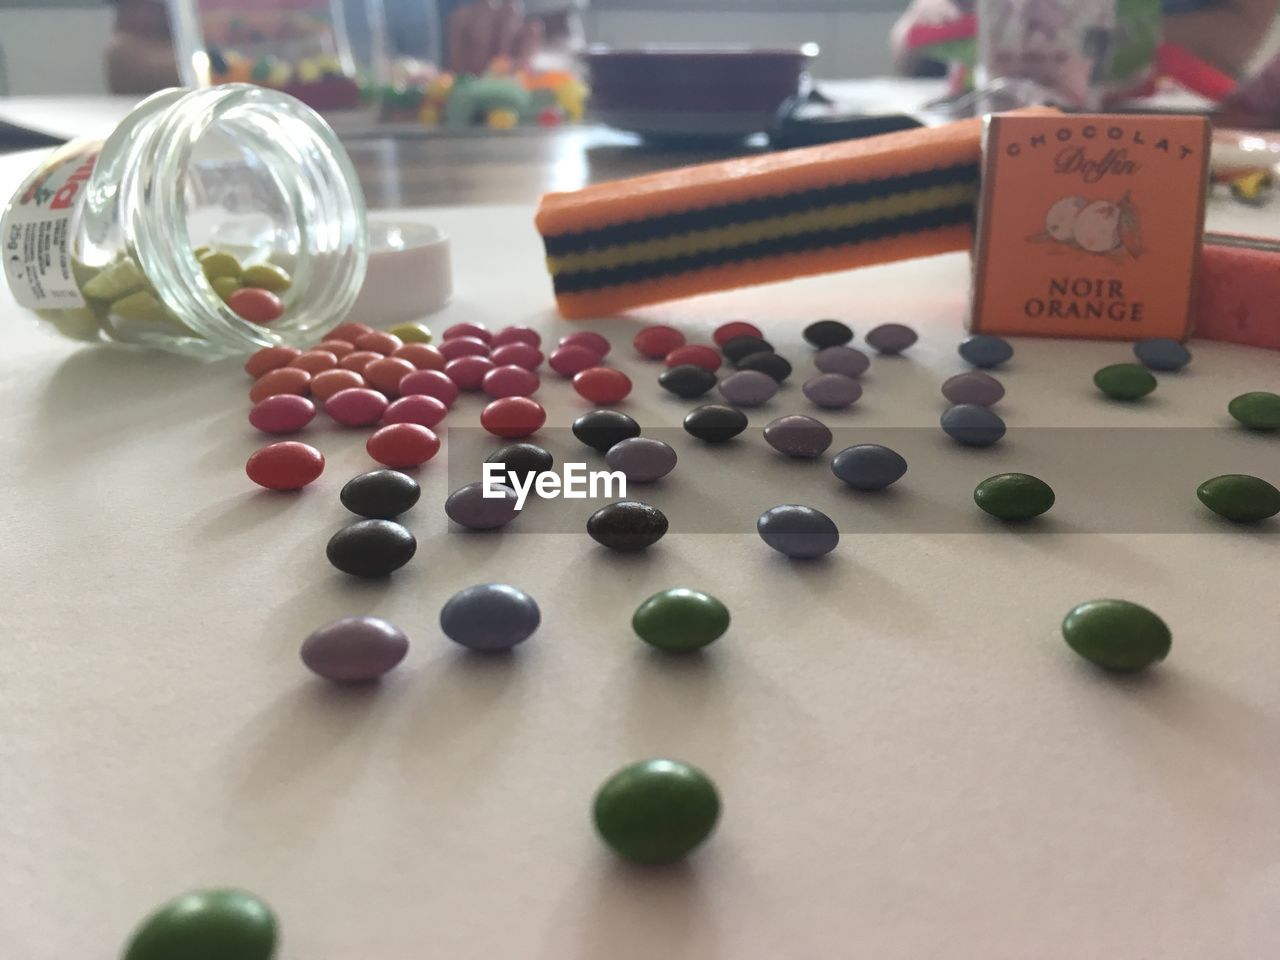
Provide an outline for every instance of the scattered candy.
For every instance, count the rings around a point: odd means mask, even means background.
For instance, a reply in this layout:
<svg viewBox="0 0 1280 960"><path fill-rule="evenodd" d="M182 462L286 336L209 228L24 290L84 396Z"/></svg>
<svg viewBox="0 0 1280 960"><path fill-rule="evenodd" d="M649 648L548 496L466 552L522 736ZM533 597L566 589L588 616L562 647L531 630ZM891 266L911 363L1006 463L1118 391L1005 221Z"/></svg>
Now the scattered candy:
<svg viewBox="0 0 1280 960"><path fill-rule="evenodd" d="M481 426L491 434L504 438L523 438L536 432L546 423L546 410L537 402L527 397L513 396L494 400L483 409L480 416Z"/></svg>
<svg viewBox="0 0 1280 960"><path fill-rule="evenodd" d="M776 419L767 424L763 432L766 442L780 452L792 458L810 459L818 457L828 449L833 439L830 429L816 419L801 415L788 415Z"/></svg>
<svg viewBox="0 0 1280 960"><path fill-rule="evenodd" d="M969 371L951 377L944 382L941 389L943 396L953 404L972 404L989 408L1005 396L1005 389L997 379L981 371Z"/></svg>
<svg viewBox="0 0 1280 960"><path fill-rule="evenodd" d="M908 468L907 460L890 448L876 444L860 444L843 449L832 458L831 467L833 474L842 482L854 489L862 491L877 491L886 489L904 476Z"/></svg>
<svg viewBox="0 0 1280 960"><path fill-rule="evenodd" d="M513 586L502 584L484 584L470 587L456 593L445 603L440 614L440 626L445 635L457 643L471 650L483 652L497 652L508 651L526 640L537 630L541 620L538 604L526 593Z"/></svg>
<svg viewBox="0 0 1280 960"><path fill-rule="evenodd" d="M493 335L490 344L493 348L520 343L536 348L541 347L541 335L531 327L519 325L512 325L504 328Z"/></svg>
<svg viewBox="0 0 1280 960"><path fill-rule="evenodd" d="M416 423L399 422L387 425L374 432L366 441L366 451L375 461L394 469L404 469L417 467L433 458L440 448L440 440L432 430Z"/></svg>
<svg viewBox="0 0 1280 960"><path fill-rule="evenodd" d="M608 449L605 459L610 469L622 472L630 482L645 483L657 481L671 472L677 464L677 452L667 443L654 439L642 437L633 437L621 441Z"/></svg>
<svg viewBox="0 0 1280 960"><path fill-rule="evenodd" d="M713 340L717 346L723 348L732 340L742 337L752 337L760 339L764 336L762 332L756 325L743 321L733 321L718 326L713 334Z"/></svg>
<svg viewBox="0 0 1280 960"><path fill-rule="evenodd" d="M421 395L433 397L450 408L459 395L459 388L444 372L435 370L421 370L408 375L400 381L398 389L402 397Z"/></svg>
<svg viewBox="0 0 1280 960"><path fill-rule="evenodd" d="M757 532L767 545L788 557L800 559L811 559L825 555L835 549L839 541L839 531L835 524L828 516L813 508L800 505L780 505L765 512L757 520Z"/></svg>
<svg viewBox="0 0 1280 960"><path fill-rule="evenodd" d="M1280 514L1280 490L1267 481L1251 475L1232 474L1219 476L1204 482L1197 488L1197 496L1206 507L1223 518L1239 523L1255 523Z"/></svg>
<svg viewBox="0 0 1280 960"><path fill-rule="evenodd" d="M676 760L652 759L628 766L614 773L597 792L593 806L593 818L597 831L605 843L624 860L643 865L661 865L675 862L689 855L711 835L719 818L720 800L714 785L701 770Z"/></svg>
<svg viewBox="0 0 1280 960"><path fill-rule="evenodd" d="M1259 431L1269 431L1280 430L1280 395L1263 391L1256 391L1240 395L1231 400L1228 406L1228 413L1246 428Z"/></svg>
<svg viewBox="0 0 1280 960"><path fill-rule="evenodd" d="M408 652L409 640L402 630L385 620L370 615L339 619L315 630L303 642L300 653L303 663L316 674L332 681L348 683L368 683L380 678L399 664Z"/></svg>
<svg viewBox="0 0 1280 960"><path fill-rule="evenodd" d="M333 353L316 349L305 352L292 360L288 366L305 370L313 375L336 368L338 364L338 357Z"/></svg>
<svg viewBox="0 0 1280 960"><path fill-rule="evenodd" d="M310 423L316 414L316 408L311 401L301 396L289 394L280 394L266 398L255 405L249 413L249 421L252 426L265 433L277 435L285 435L298 432Z"/></svg>
<svg viewBox="0 0 1280 960"><path fill-rule="evenodd" d="M802 335L806 341L819 350L827 348L846 344L853 339L854 333L852 329L842 322L831 319L825 319L811 324L804 329Z"/></svg>
<svg viewBox="0 0 1280 960"><path fill-rule="evenodd" d="M650 596L636 610L632 619L633 629L643 641L659 649L670 652L687 652L700 649L715 641L727 631L730 623L730 613L721 601L703 592L685 588L672 588Z"/></svg>
<svg viewBox="0 0 1280 960"><path fill-rule="evenodd" d="M429 328L420 323L412 322L405 322L389 328L387 332L397 337L406 345L413 343L428 344L432 343L433 335Z"/></svg>
<svg viewBox="0 0 1280 960"><path fill-rule="evenodd" d="M584 370L598 366L601 359L599 355L592 350L584 346L572 345L559 347L551 353L548 363L552 370L564 377L569 378Z"/></svg>
<svg viewBox="0 0 1280 960"><path fill-rule="evenodd" d="M367 472L354 477L345 484L340 493L340 502L351 512L367 519L393 519L409 510L418 502L421 490L418 483L411 477L400 471L386 469Z"/></svg>
<svg viewBox="0 0 1280 960"><path fill-rule="evenodd" d="M399 398L388 406L382 418L384 424L408 423L433 428L443 421L449 410L439 399L424 395L411 395Z"/></svg>
<svg viewBox="0 0 1280 960"><path fill-rule="evenodd" d="M721 345L722 353L732 363L736 364L745 358L757 353L770 353L775 351L773 345L758 335L741 335L727 341Z"/></svg>
<svg viewBox="0 0 1280 960"><path fill-rule="evenodd" d="M354 342L354 346L359 350L377 353L387 356L404 346L403 342L398 336L384 331L372 331L358 337Z"/></svg>
<svg viewBox="0 0 1280 960"><path fill-rule="evenodd" d="M1076 653L1095 664L1109 670L1125 672L1139 670L1165 659L1171 647L1171 633L1162 619L1145 607L1124 600L1102 599L1079 604L1067 615L1062 625L1062 634L1067 643Z"/></svg>
<svg viewBox="0 0 1280 960"><path fill-rule="evenodd" d="M447 361L466 356L475 356L488 357L491 352L489 345L484 341L477 338L461 336L457 336L450 339L444 340L437 349L440 355Z"/></svg>
<svg viewBox="0 0 1280 960"><path fill-rule="evenodd" d="M219 277L209 282L219 298L226 302L231 295L243 287L241 280L233 277Z"/></svg>
<svg viewBox="0 0 1280 960"><path fill-rule="evenodd" d="M284 308L280 298L268 290L246 287L230 293L226 298L227 305L238 315L247 321L261 325L269 324L283 315Z"/></svg>
<svg viewBox="0 0 1280 960"><path fill-rule="evenodd" d="M590 331L578 331L559 338L558 347L581 346L593 351L599 359L603 359L611 351L611 345L608 339L597 333Z"/></svg>
<svg viewBox="0 0 1280 960"><path fill-rule="evenodd" d="M820 350L814 357L815 368L823 373L838 374L857 379L870 367L870 359L861 350L847 346L837 345Z"/></svg>
<svg viewBox="0 0 1280 960"><path fill-rule="evenodd" d="M373 328L365 324L356 322L347 322L336 327L327 334L326 339L345 341L354 345L360 336L373 332Z"/></svg>
<svg viewBox="0 0 1280 960"><path fill-rule="evenodd" d="M524 442L507 445L490 454L486 459L486 463L501 464L506 475L514 474L518 482L525 483L529 477L550 471L554 465L554 459L551 453L536 444Z"/></svg>
<svg viewBox="0 0 1280 960"><path fill-rule="evenodd" d="M445 511L449 519L464 527L477 530L488 530L502 527L514 519L520 512L515 508L518 498L515 491L505 485L499 485L497 490L504 495L500 497L486 497L483 481L476 481L454 491L445 501Z"/></svg>
<svg viewBox="0 0 1280 960"><path fill-rule="evenodd" d="M1130 402L1141 399L1153 391L1157 385L1155 377L1145 368L1136 364L1112 364L1099 370L1094 375L1093 380L1098 389L1108 397L1119 401Z"/></svg>
<svg viewBox="0 0 1280 960"><path fill-rule="evenodd" d="M639 436L641 432L640 426L634 419L617 411L605 410L594 410L579 417L574 421L571 428L575 437L587 446L604 453L617 443L628 438Z"/></svg>
<svg viewBox="0 0 1280 960"><path fill-rule="evenodd" d="M839 410L848 408L861 397L863 390L860 382L848 376L835 373L822 373L806 381L802 388L804 395L814 404L825 409Z"/></svg>
<svg viewBox="0 0 1280 960"><path fill-rule="evenodd" d="M272 346L262 348L251 355L245 362L244 369L248 375L256 379L273 370L286 366L300 355L301 351L295 348L287 346Z"/></svg>
<svg viewBox="0 0 1280 960"><path fill-rule="evenodd" d="M1046 513L1055 504L1055 493L1048 484L1036 477L1020 473L1005 473L988 478L977 485L973 495L975 503L986 513L1006 521L1025 521Z"/></svg>
<svg viewBox="0 0 1280 960"><path fill-rule="evenodd" d="M325 460L320 451L309 445L294 441L284 441L271 444L254 452L246 461L246 473L253 482L265 488L281 491L291 491L301 489L319 477L324 470Z"/></svg>
<svg viewBox="0 0 1280 960"><path fill-rule="evenodd" d="M865 338L866 343L882 355L896 355L907 349L917 341L918 337L914 330L902 324L889 323L878 326L868 333Z"/></svg>
<svg viewBox="0 0 1280 960"><path fill-rule="evenodd" d="M716 386L717 376L703 367L692 364L685 364L665 370L658 378L659 386L671 393L686 400L700 397Z"/></svg>
<svg viewBox="0 0 1280 960"><path fill-rule="evenodd" d="M477 340L482 340L486 343L493 339L493 334L489 332L489 328L478 323L456 323L442 334L440 340L451 340L455 337L473 337Z"/></svg>
<svg viewBox="0 0 1280 960"><path fill-rule="evenodd" d="M1149 369L1165 372L1172 372L1184 369L1191 361L1192 355L1183 343L1171 338L1148 338L1134 344L1133 351L1136 358Z"/></svg>
<svg viewBox="0 0 1280 960"><path fill-rule="evenodd" d="M388 406L387 398L378 391L366 388L347 388L339 391L328 398L324 404L324 409L327 414L340 424L351 427L371 426L381 420Z"/></svg>
<svg viewBox="0 0 1280 960"><path fill-rule="evenodd" d="M244 891L225 889L212 889L188 893L164 904L142 921L131 937L121 960L172 960L179 957L195 960L270 960L274 956L277 936L277 921L272 911L263 901Z"/></svg>
<svg viewBox="0 0 1280 960"><path fill-rule="evenodd" d="M649 325L638 331L633 339L633 346L637 353L648 359L664 359L668 353L686 344L686 336L674 327L663 325Z"/></svg>
<svg viewBox="0 0 1280 960"><path fill-rule="evenodd" d="M398 396L400 382L407 376L415 372L416 368L408 360L390 357L385 357L370 362L364 367L362 375L369 385L390 397Z"/></svg>
<svg viewBox="0 0 1280 960"><path fill-rule="evenodd" d="M544 361L544 354L538 347L524 342L514 342L501 345L494 349L490 356L491 361L498 366L514 365L530 371L536 371Z"/></svg>
<svg viewBox="0 0 1280 960"><path fill-rule="evenodd" d="M412 364L416 370L443 370L447 362L445 358L438 349L428 344L417 342L408 342L393 352L393 358L405 360Z"/></svg>
<svg viewBox="0 0 1280 960"><path fill-rule="evenodd" d="M596 366L581 371L574 375L572 382L575 391L581 396L594 404L610 405L620 402L628 396L632 389L632 382L626 374L613 368Z"/></svg>
<svg viewBox="0 0 1280 960"><path fill-rule="evenodd" d="M489 358L480 356L464 356L447 362L444 372L457 386L460 390L469 392L481 390L485 375L496 366Z"/></svg>
<svg viewBox="0 0 1280 960"><path fill-rule="evenodd" d="M357 350L340 359L339 367L359 373L363 376L364 371L370 363L384 359L382 354L369 351Z"/></svg>
<svg viewBox="0 0 1280 960"><path fill-rule="evenodd" d="M280 267L269 263L258 263L245 268L240 279L245 287L264 289L278 295L288 290L292 285L292 279L288 273Z"/></svg>
<svg viewBox="0 0 1280 960"><path fill-rule="evenodd" d="M482 381L482 390L493 399L515 396L531 396L540 388L540 379L536 374L523 367L515 365L499 365L486 373Z"/></svg>
<svg viewBox="0 0 1280 960"><path fill-rule="evenodd" d="M721 356L713 347L693 344L679 347L667 354L664 360L666 367L672 368L688 364L699 366L714 374L718 371L721 365Z"/></svg>
<svg viewBox="0 0 1280 960"><path fill-rule="evenodd" d="M731 374L719 382L718 387L720 393L727 402L735 406L752 408L765 404L777 394L779 383L766 373L755 370L744 369Z"/></svg>
<svg viewBox="0 0 1280 960"><path fill-rule="evenodd" d="M1013 357L1014 349L1008 341L998 336L990 335L971 335L960 342L958 349L960 356L972 365L982 369L989 369L998 367Z"/></svg>
<svg viewBox="0 0 1280 960"><path fill-rule="evenodd" d="M962 445L973 447L985 447L995 445L1004 435L1007 430L1002 419L988 408L970 404L960 404L949 408L943 413L940 421L941 427L946 434Z"/></svg>
<svg viewBox="0 0 1280 960"><path fill-rule="evenodd" d="M330 563L339 570L350 575L365 578L381 578L389 575L409 562L416 552L416 539L405 527L390 520L368 519L354 522L335 533L328 543L326 551Z"/></svg>
<svg viewBox="0 0 1280 960"><path fill-rule="evenodd" d="M647 548L658 541L668 531L668 519L659 509L643 502L630 500L622 500L603 506L589 517L586 529L591 538L605 547L620 552L636 552Z"/></svg>
<svg viewBox="0 0 1280 960"><path fill-rule="evenodd" d="M200 258L200 264L205 277L211 282L221 277L230 277L239 280L243 274L243 270L238 260L231 254L219 251L212 251Z"/></svg>
<svg viewBox="0 0 1280 960"><path fill-rule="evenodd" d="M318 344L315 349L326 351L333 354L339 361L355 351L355 347L351 344L340 340L325 340Z"/></svg>
<svg viewBox="0 0 1280 960"><path fill-rule="evenodd" d="M723 443L735 438L745 430L748 424L748 418L742 411L733 407L717 404L707 404L694 409L683 419L683 427L689 434L708 443Z"/></svg>
<svg viewBox="0 0 1280 960"><path fill-rule="evenodd" d="M784 382L792 374L792 366L786 359L775 353L761 351L750 355L737 362L738 370L758 371L766 374L779 383Z"/></svg>
<svg viewBox="0 0 1280 960"><path fill-rule="evenodd" d="M307 371L291 367L281 367L267 372L257 379L249 393L249 399L255 403L277 394L293 394L302 395L307 394L312 377Z"/></svg>

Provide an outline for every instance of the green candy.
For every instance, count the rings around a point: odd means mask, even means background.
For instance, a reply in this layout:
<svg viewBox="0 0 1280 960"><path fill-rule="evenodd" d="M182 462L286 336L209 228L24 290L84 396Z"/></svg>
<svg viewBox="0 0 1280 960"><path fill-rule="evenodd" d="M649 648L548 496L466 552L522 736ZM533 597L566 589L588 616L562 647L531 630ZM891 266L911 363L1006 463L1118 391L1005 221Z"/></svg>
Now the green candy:
<svg viewBox="0 0 1280 960"><path fill-rule="evenodd" d="M632 627L642 640L655 647L670 652L688 652L704 647L722 636L730 624L730 613L720 600L699 591L682 588L674 588L656 594L645 600L633 614Z"/></svg>
<svg viewBox="0 0 1280 960"><path fill-rule="evenodd" d="M227 276L218 277L211 281L211 285L220 298L225 301L230 295L243 288L244 285L238 278Z"/></svg>
<svg viewBox="0 0 1280 960"><path fill-rule="evenodd" d="M407 322L389 328L387 332L399 337L405 343L415 342L422 343L430 343L433 338L432 332L424 324Z"/></svg>
<svg viewBox="0 0 1280 960"><path fill-rule="evenodd" d="M1251 475L1232 474L1215 477L1201 484L1197 489L1197 496L1203 504L1215 513L1229 520L1241 523L1251 523L1267 519L1280 513L1280 490L1265 480Z"/></svg>
<svg viewBox="0 0 1280 960"><path fill-rule="evenodd" d="M288 290L292 284L292 278L285 270L273 264L263 263L258 263L244 269L242 279L244 287L259 288L278 294Z"/></svg>
<svg viewBox="0 0 1280 960"><path fill-rule="evenodd" d="M81 292L86 298L111 302L116 301L144 288L148 285L146 276L136 262L129 258L123 258L106 265L81 286Z"/></svg>
<svg viewBox="0 0 1280 960"><path fill-rule="evenodd" d="M1099 390L1112 399L1129 402L1139 400L1153 391L1157 384L1155 377L1142 365L1125 363L1108 366L1096 371L1093 380Z"/></svg>
<svg viewBox="0 0 1280 960"><path fill-rule="evenodd" d="M1105 669L1116 671L1133 671L1140 670L1164 659L1171 648L1171 633L1163 620L1146 608L1124 600L1100 599L1081 604L1069 612L1062 625L1063 636L1069 646L1082 657Z"/></svg>
<svg viewBox="0 0 1280 960"><path fill-rule="evenodd" d="M123 955L123 960L269 960L274 955L277 936L276 919L269 906L250 894L238 890L216 889L188 893L163 905L144 920L134 933Z"/></svg>
<svg viewBox="0 0 1280 960"><path fill-rule="evenodd" d="M715 786L701 770L678 761L665 759L651 759L628 766L613 774L597 792L593 806L594 824L605 843L624 859L643 865L667 864L683 859L710 836L719 818L720 802Z"/></svg>
<svg viewBox="0 0 1280 960"><path fill-rule="evenodd" d="M1248 429L1262 431L1274 431L1280 429L1280 395L1263 391L1256 391L1240 395L1231 400L1228 406L1228 411L1231 416Z"/></svg>
<svg viewBox="0 0 1280 960"><path fill-rule="evenodd" d="M1027 520L1042 515L1055 504L1055 493L1048 484L1036 477L1020 473L1007 473L990 477L979 484L974 491L974 501L982 510L1002 520L1011 521Z"/></svg>
<svg viewBox="0 0 1280 960"><path fill-rule="evenodd" d="M164 305L151 293L145 290L140 290L117 300L111 301L109 312L124 319L154 323L171 323L172 316Z"/></svg>
<svg viewBox="0 0 1280 960"><path fill-rule="evenodd" d="M241 278L243 274L243 270L238 260L231 254L219 251L215 251L208 254L199 261L206 277L210 281L223 277Z"/></svg>

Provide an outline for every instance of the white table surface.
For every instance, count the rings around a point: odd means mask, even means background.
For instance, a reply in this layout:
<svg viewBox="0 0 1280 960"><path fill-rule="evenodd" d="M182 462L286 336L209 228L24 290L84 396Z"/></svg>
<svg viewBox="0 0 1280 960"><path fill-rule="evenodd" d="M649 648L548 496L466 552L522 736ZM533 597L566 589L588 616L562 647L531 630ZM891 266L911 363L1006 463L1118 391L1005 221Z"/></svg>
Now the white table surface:
<svg viewBox="0 0 1280 960"><path fill-rule="evenodd" d="M305 435L329 457L325 476L299 496L256 491L242 473L245 457L264 441L246 425L246 381L236 364L76 346L38 328L0 291L0 481L5 492L0 675L0 955L25 960L113 958L136 920L162 900L194 886L237 884L266 897L282 918L281 960L452 958L827 960L838 957L1081 960L1241 960L1271 955L1280 939L1280 696L1280 604L1277 524L1242 531L1215 521L1194 499L1194 482L1246 463L1280 482L1280 441L1229 430L1225 402L1244 389L1280 389L1280 354L1196 343L1194 365L1136 408L1102 401L1089 382L1095 368L1127 357L1123 344L1019 341L1001 408L1012 428L1095 427L1097 442L1047 464L1029 457L1045 430L984 452L960 451L934 433L964 314L968 261L953 256L699 299L639 315L679 323L697 340L728 317L755 318L802 375L810 365L798 328L816 316L843 316L861 333L880 321L907 320L923 335L907 358L875 361L856 408L826 417L844 446L883 427L916 427L927 451L891 496L873 502L841 490L823 464L787 463L762 444L758 427L781 412L811 412L794 384L752 417L752 430L723 458L678 438L683 465L651 495L675 517L706 503L737 533L672 533L642 556L613 556L585 536L509 532L478 536L450 532L441 505L449 484L444 456L422 469L423 501L406 519L420 541L417 558L385 584L352 582L325 563L324 542L347 519L336 491L369 463L363 433L314 424ZM595 787L620 764L665 754L702 765L720 785L725 808L717 836L684 867L652 871L620 866L594 837L588 811ZM416 212L454 235L458 296L431 325L530 323L552 338L571 328L554 317L529 208L487 207ZM1087 666L1062 644L1058 623L1073 604L1103 595L1131 598L1160 612L1175 633L1169 661L1141 678L1118 681ZM302 637L337 615L386 615L412 636L408 660L376 690L338 691L310 675L297 660ZM456 589L484 580L517 583L542 604L543 628L511 658L468 656L439 634L437 610ZM681 584L719 595L733 612L731 631L701 657L656 657L629 632L631 610L652 592ZM803 498L835 516L845 539L827 561L795 565L767 549L751 531L761 509ZM1038 527L1007 530L979 515L969 496L977 479L1009 468L1043 473L1058 489L1059 507ZM648 428L674 427L689 406L662 395L627 345L638 320L598 323L638 387L625 408ZM561 427L587 407L561 381L548 379L539 397ZM1108 468L1134 437L1155 451L1142 480ZM951 528L901 533L923 509L951 519ZM1220 462L1195 461L1197 436L1226 443ZM474 427L481 402L465 398L446 423ZM31 157L0 160L0 185L12 185ZM1246 226L1250 213L1220 206L1214 226ZM1125 503L1157 519L1138 533Z"/></svg>

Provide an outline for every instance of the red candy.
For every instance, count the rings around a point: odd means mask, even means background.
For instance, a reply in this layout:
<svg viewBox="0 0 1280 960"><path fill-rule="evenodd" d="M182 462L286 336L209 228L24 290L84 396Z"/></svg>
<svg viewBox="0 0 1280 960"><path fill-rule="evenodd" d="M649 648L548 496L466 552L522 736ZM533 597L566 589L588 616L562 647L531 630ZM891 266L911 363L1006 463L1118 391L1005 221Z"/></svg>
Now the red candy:
<svg viewBox="0 0 1280 960"><path fill-rule="evenodd" d="M353 345L358 338L366 334L374 332L372 327L358 322L349 322L339 325L327 334L326 340L335 340L344 341Z"/></svg>
<svg viewBox="0 0 1280 960"><path fill-rule="evenodd" d="M366 450L373 459L386 466L395 469L417 467L433 458L440 448L440 442L436 434L427 427L412 423L402 422L382 427L370 436L366 444Z"/></svg>
<svg viewBox="0 0 1280 960"><path fill-rule="evenodd" d="M316 415L316 408L311 401L301 396L290 394L279 394L266 398L255 405L249 413L249 423L262 432L275 435L285 435L301 431Z"/></svg>
<svg viewBox="0 0 1280 960"><path fill-rule="evenodd" d="M345 389L364 387L367 383L362 376L354 371L343 369L333 369L324 371L314 376L310 384L311 395L322 403L338 392Z"/></svg>
<svg viewBox="0 0 1280 960"><path fill-rule="evenodd" d="M496 348L510 344L521 343L537 348L541 346L541 338L537 331L527 326L513 325L504 328L495 334L490 342L491 347Z"/></svg>
<svg viewBox="0 0 1280 960"><path fill-rule="evenodd" d="M327 351L317 349L303 353L290 362L288 366L305 370L313 375L336 368L338 364L338 357L332 353Z"/></svg>
<svg viewBox="0 0 1280 960"><path fill-rule="evenodd" d="M545 359L542 351L536 346L523 342L512 342L498 347L490 354L490 358L497 366L514 365L535 372Z"/></svg>
<svg viewBox="0 0 1280 960"><path fill-rule="evenodd" d="M721 367L721 355L713 348L703 345L687 345L675 349L664 358L665 365L669 368L689 364L699 366L713 373Z"/></svg>
<svg viewBox="0 0 1280 960"><path fill-rule="evenodd" d="M537 391L540 385L540 379L536 374L519 366L498 366L486 373L482 382L482 388L486 394L493 398L499 398L513 396L530 396Z"/></svg>
<svg viewBox="0 0 1280 960"><path fill-rule="evenodd" d="M300 355L301 351L292 347L284 346L272 346L259 349L247 359L244 366L245 372L256 380L272 370L286 366Z"/></svg>
<svg viewBox="0 0 1280 960"><path fill-rule="evenodd" d="M582 371L575 375L572 382L575 390L584 398L598 405L612 405L622 400L632 391L632 383L629 377L621 371L606 367L594 367Z"/></svg>
<svg viewBox="0 0 1280 960"><path fill-rule="evenodd" d="M359 350L373 352L385 355L389 355L404 345L402 340L396 335L382 331L372 331L358 337L353 345Z"/></svg>
<svg viewBox="0 0 1280 960"><path fill-rule="evenodd" d="M486 342L473 337L457 336L443 341L438 348L439 353L448 361L467 356L489 356L490 348Z"/></svg>
<svg viewBox="0 0 1280 960"><path fill-rule="evenodd" d="M406 376L399 384L399 392L404 397L416 395L423 395L435 398L449 408L459 396L459 388L444 372L433 370L422 370Z"/></svg>
<svg viewBox="0 0 1280 960"><path fill-rule="evenodd" d="M267 397L278 394L291 394L304 395L308 392L311 376L306 370L290 367L284 367L267 372L256 381L249 393L249 399L256 404Z"/></svg>
<svg viewBox="0 0 1280 960"><path fill-rule="evenodd" d="M373 361L384 358L382 354L369 351L355 351L342 358L339 363L340 367L363 374L364 369Z"/></svg>
<svg viewBox="0 0 1280 960"><path fill-rule="evenodd" d="M482 427L493 435L504 438L522 438L532 434L542 427L546 420L546 413L542 406L535 401L526 397L507 397L495 400L487 405L481 413L480 420Z"/></svg>
<svg viewBox="0 0 1280 960"><path fill-rule="evenodd" d="M572 345L562 346L553 351L548 362L550 367L557 373L565 377L572 377L583 370L600 365L601 356L594 351L584 346Z"/></svg>
<svg viewBox="0 0 1280 960"><path fill-rule="evenodd" d="M329 352L333 354L340 360L356 350L352 343L341 340L333 340L329 339L324 341L317 345L316 350L321 350Z"/></svg>
<svg viewBox="0 0 1280 960"><path fill-rule="evenodd" d="M318 478L323 471L325 463L323 455L314 447L296 441L285 441L271 444L260 449L251 455L246 462L246 473L253 482L268 489L286 491L300 489Z"/></svg>
<svg viewBox="0 0 1280 960"><path fill-rule="evenodd" d="M448 408L440 399L426 395L408 395L396 400L388 406L383 416L384 424L403 423L411 423L430 428L440 423L447 416Z"/></svg>
<svg viewBox="0 0 1280 960"><path fill-rule="evenodd" d="M581 346L593 351L602 359L610 352L611 345L608 339L597 333L589 331L580 331L561 337L558 343L559 347L576 346Z"/></svg>
<svg viewBox="0 0 1280 960"><path fill-rule="evenodd" d="M237 315L250 322L262 325L268 324L279 318L284 312L282 301L271 291L260 288L242 288L232 293L227 299L227 304Z"/></svg>
<svg viewBox="0 0 1280 960"><path fill-rule="evenodd" d="M346 426L357 427L368 426L380 421L388 407L388 402L385 396L375 390L364 388L348 388L332 395L324 404L325 412L338 422Z"/></svg>
<svg viewBox="0 0 1280 960"><path fill-rule="evenodd" d="M732 339L743 336L750 336L763 339L763 332L753 324L743 321L733 321L720 326L713 332L713 340L718 346L723 347Z"/></svg>
<svg viewBox="0 0 1280 960"><path fill-rule="evenodd" d="M442 341L460 337L476 338L487 344L491 341L492 335L488 329L482 325L469 323L459 323L446 328L441 337Z"/></svg>
<svg viewBox="0 0 1280 960"><path fill-rule="evenodd" d="M407 360L397 358L386 357L369 362L364 368L363 375L369 385L392 397L399 393L399 384L404 377L414 372L416 368Z"/></svg>
<svg viewBox="0 0 1280 960"><path fill-rule="evenodd" d="M412 342L403 345L392 353L392 357L409 361L417 370L442 370L447 362L445 358L436 347L424 343Z"/></svg>
<svg viewBox="0 0 1280 960"><path fill-rule="evenodd" d="M464 356L448 362L444 372L456 385L462 391L475 391L481 389L484 376L496 366L488 357L474 356Z"/></svg>
<svg viewBox="0 0 1280 960"><path fill-rule="evenodd" d="M633 346L641 356L651 359L662 359L672 351L684 345L686 341L684 334L676 328L664 325L650 325L639 330L633 340Z"/></svg>

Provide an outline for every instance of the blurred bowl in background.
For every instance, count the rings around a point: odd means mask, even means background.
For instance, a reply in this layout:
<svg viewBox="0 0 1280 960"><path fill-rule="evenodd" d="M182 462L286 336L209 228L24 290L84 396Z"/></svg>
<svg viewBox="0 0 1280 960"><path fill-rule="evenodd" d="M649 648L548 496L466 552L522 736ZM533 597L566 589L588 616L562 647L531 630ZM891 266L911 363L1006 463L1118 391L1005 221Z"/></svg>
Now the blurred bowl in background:
<svg viewBox="0 0 1280 960"><path fill-rule="evenodd" d="M765 49L747 47L657 46L628 49L592 47L584 54L591 88L590 107L593 119L616 128L659 139L736 139L769 129L779 106L790 97L808 92L810 63L819 53L816 43L791 48Z"/></svg>

